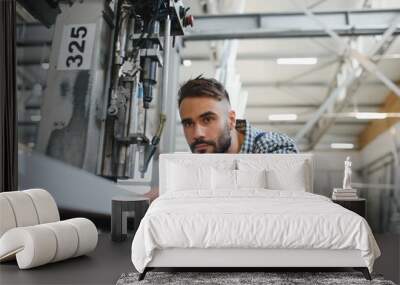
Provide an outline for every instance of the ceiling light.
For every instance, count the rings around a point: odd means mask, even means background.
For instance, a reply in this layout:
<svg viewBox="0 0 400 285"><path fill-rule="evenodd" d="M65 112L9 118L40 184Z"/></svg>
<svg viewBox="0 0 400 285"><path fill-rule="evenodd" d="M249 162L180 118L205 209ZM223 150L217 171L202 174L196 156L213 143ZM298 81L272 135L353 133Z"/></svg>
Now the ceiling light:
<svg viewBox="0 0 400 285"><path fill-rule="evenodd" d="M41 119L41 115L31 115L30 117L31 121L35 122L39 122Z"/></svg>
<svg viewBox="0 0 400 285"><path fill-rule="evenodd" d="M45 62L43 62L42 64L41 62L41 67L46 70L48 70L50 66L49 63Z"/></svg>
<svg viewBox="0 0 400 285"><path fill-rule="evenodd" d="M337 118L352 118L370 120L379 119L396 118L400 118L400 112L388 112L390 113L382 112L351 112L347 113L328 113L323 115L324 117Z"/></svg>
<svg viewBox="0 0 400 285"><path fill-rule="evenodd" d="M293 121L297 120L297 114L272 114L268 116L268 120L273 121Z"/></svg>
<svg viewBox="0 0 400 285"><path fill-rule="evenodd" d="M278 58L277 60L277 64L286 65L312 65L317 63L318 62L317 58L313 57L306 57L302 58Z"/></svg>
<svg viewBox="0 0 400 285"><path fill-rule="evenodd" d="M192 65L192 61L187 59L183 60L183 65L186 67L188 67Z"/></svg>
<svg viewBox="0 0 400 285"><path fill-rule="evenodd" d="M377 119L386 119L387 117L387 113L371 112L357 112L355 113L354 114L355 118L360 119L370 119L368 120Z"/></svg>
<svg viewBox="0 0 400 285"><path fill-rule="evenodd" d="M350 143L332 143L331 146L332 149L352 149L354 148L354 144Z"/></svg>

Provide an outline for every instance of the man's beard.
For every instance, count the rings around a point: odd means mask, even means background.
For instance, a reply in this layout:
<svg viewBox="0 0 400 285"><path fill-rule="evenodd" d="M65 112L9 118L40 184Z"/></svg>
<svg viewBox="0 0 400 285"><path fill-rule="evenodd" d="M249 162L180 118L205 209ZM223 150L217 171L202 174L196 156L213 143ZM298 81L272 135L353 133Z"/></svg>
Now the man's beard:
<svg viewBox="0 0 400 285"><path fill-rule="evenodd" d="M202 144L206 144L212 146L213 146L214 151L211 152L214 153L224 153L228 150L231 145L231 140L230 131L228 125L226 125L222 134L218 137L217 142L211 141L202 140L202 139L197 140L190 145L190 148L193 154L194 153L196 152L196 145ZM202 149L198 152L201 153L205 153L207 149Z"/></svg>

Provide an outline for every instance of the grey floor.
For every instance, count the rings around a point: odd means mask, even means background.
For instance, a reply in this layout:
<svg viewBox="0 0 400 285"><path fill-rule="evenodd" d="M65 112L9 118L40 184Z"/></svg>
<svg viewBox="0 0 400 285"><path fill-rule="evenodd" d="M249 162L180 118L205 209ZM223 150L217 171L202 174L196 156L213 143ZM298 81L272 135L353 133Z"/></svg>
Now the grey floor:
<svg viewBox="0 0 400 285"><path fill-rule="evenodd" d="M120 243L111 242L109 233L102 233L99 237L99 242L96 250L87 256L80 257L28 270L19 270L15 262L9 262L0 265L0 285L17 284L115 284L121 274L125 272L130 272L135 271L130 260L130 249L132 237L125 241ZM375 264L374 272L383 274L386 279L391 280L398 284L400 281L400 235L384 235L374 234L382 252L382 257L377 260Z"/></svg>
<svg viewBox="0 0 400 285"><path fill-rule="evenodd" d="M383 275L387 279L392 281L397 284L400 284L400 235L390 234L375 234L374 235L377 242L381 251L381 256L376 261L374 265L374 271Z"/></svg>

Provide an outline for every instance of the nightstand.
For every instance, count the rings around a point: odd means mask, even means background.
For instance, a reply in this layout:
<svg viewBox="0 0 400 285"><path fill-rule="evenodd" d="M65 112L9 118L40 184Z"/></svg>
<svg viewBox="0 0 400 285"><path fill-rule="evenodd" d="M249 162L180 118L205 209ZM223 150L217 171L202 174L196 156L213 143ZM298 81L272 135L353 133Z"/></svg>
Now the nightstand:
<svg viewBox="0 0 400 285"><path fill-rule="evenodd" d="M112 198L111 230L111 236L113 241L123 241L127 238L128 232L128 224L127 220L129 216L134 218L134 233L138 228L141 220L144 216L149 206L149 198L142 196L118 196Z"/></svg>
<svg viewBox="0 0 400 285"><path fill-rule="evenodd" d="M356 213L364 218L366 218L366 199L360 198L356 199L350 200L336 200L332 199L333 202L338 204L347 209L352 211Z"/></svg>

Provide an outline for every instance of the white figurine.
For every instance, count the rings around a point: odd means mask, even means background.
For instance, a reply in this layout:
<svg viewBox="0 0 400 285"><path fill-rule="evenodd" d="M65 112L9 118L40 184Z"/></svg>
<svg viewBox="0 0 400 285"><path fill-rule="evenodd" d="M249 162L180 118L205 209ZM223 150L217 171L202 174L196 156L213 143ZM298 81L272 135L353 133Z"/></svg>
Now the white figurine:
<svg viewBox="0 0 400 285"><path fill-rule="evenodd" d="M350 161L350 157L348 156L344 164L345 165L344 174L343 185L343 189L352 189L351 184L351 178L352 172L351 168L352 162Z"/></svg>

